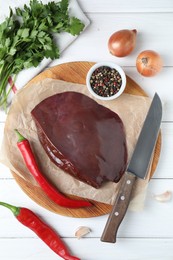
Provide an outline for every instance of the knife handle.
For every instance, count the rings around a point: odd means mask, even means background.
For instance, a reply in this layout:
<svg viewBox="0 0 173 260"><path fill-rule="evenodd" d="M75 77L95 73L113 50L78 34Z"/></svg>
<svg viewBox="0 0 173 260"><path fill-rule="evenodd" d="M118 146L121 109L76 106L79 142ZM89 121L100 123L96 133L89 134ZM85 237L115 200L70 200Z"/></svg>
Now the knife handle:
<svg viewBox="0 0 173 260"><path fill-rule="evenodd" d="M117 231L121 222L123 219L127 210L130 200L133 187L136 177L135 175L128 172L125 172L121 185L111 212L109 216L103 232L101 237L101 241L104 242L116 243L116 237Z"/></svg>

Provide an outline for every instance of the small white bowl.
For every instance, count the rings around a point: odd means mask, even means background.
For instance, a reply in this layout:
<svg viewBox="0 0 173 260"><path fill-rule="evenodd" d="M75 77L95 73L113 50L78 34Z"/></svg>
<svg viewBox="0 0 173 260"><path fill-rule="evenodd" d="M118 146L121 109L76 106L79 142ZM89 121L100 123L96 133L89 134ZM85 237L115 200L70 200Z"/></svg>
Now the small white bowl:
<svg viewBox="0 0 173 260"><path fill-rule="evenodd" d="M123 93L126 86L126 76L122 68L118 65L114 63L110 62L99 62L97 63L91 67L87 74L86 79L86 84L89 91L95 98L102 100L112 100L118 97ZM112 68L116 70L120 74L122 81L121 86L118 92L113 95L105 97L103 96L101 96L95 92L91 86L90 81L92 75L94 71L100 67L104 67L103 66Z"/></svg>

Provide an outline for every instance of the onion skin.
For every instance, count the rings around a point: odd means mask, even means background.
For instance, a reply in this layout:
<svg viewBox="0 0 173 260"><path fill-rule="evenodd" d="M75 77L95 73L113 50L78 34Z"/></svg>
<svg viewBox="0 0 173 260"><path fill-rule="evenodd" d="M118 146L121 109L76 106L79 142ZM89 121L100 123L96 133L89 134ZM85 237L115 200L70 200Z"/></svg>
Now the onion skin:
<svg viewBox="0 0 173 260"><path fill-rule="evenodd" d="M144 76L146 77L150 77L154 76L160 72L163 66L163 62L159 54L156 52L152 50L144 50L146 51L142 51L138 56L136 60L136 67L139 73Z"/></svg>
<svg viewBox="0 0 173 260"><path fill-rule="evenodd" d="M108 48L111 54L118 57L124 57L129 55L134 49L136 45L136 39L137 31L136 29L132 30L129 30L125 29L116 32L111 35L108 41Z"/></svg>

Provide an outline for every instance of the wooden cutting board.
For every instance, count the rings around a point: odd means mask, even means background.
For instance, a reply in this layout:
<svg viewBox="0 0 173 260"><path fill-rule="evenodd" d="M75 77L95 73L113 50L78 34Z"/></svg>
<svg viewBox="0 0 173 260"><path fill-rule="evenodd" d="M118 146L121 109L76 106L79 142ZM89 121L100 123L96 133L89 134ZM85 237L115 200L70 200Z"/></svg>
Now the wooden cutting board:
<svg viewBox="0 0 173 260"><path fill-rule="evenodd" d="M33 200L40 205L49 210L61 215L72 217L77 217L81 218L92 217L103 215L109 213L111 210L112 206L107 204L92 201L93 206L88 208L74 209L64 208L57 205L47 197L44 193L41 188L33 185L13 172L12 173L16 181L25 193ZM85 84L86 75L90 67L95 63L89 62L68 62L70 63L65 63L46 70L31 80L27 85L28 88L31 83L37 82L46 78L58 79L70 82L76 83ZM131 78L127 76L127 83L125 93L134 94L132 95L148 96L141 87L134 82ZM154 155L152 165L150 173L150 177L152 176L156 168L159 159L161 147L161 132L160 134L155 148ZM71 197L76 198L78 197L72 196L68 196Z"/></svg>

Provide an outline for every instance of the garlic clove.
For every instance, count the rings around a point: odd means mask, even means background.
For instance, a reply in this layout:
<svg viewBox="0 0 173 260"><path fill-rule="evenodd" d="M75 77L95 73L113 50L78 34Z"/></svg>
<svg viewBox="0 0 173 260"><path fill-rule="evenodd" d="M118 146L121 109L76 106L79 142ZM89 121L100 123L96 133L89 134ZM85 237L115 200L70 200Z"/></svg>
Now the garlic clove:
<svg viewBox="0 0 173 260"><path fill-rule="evenodd" d="M82 236L83 237L92 231L91 230L91 229L85 226L81 226L76 230L75 234L75 238L76 236L79 240Z"/></svg>
<svg viewBox="0 0 173 260"><path fill-rule="evenodd" d="M157 201L162 202L166 202L171 200L172 196L172 192L171 191L167 191L161 194L155 195L154 196L154 197Z"/></svg>

